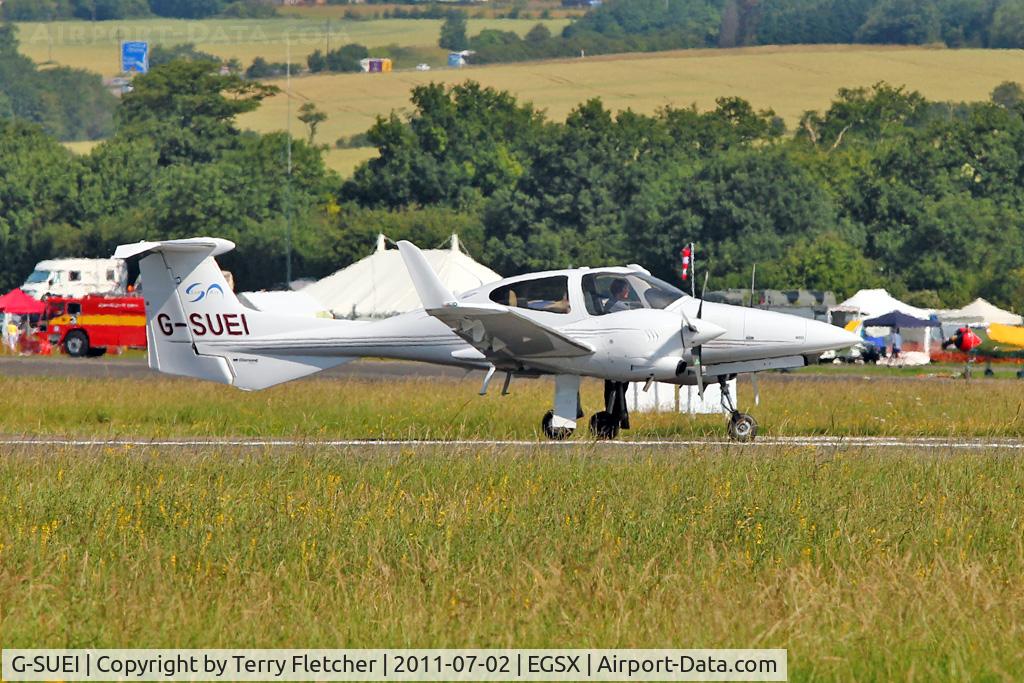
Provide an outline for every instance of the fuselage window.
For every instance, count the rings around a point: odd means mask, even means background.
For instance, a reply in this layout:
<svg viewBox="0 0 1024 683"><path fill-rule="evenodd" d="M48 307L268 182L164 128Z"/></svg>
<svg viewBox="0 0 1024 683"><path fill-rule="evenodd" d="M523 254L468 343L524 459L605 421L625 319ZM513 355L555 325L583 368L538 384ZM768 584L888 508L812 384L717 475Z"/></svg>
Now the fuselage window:
<svg viewBox="0 0 1024 683"><path fill-rule="evenodd" d="M497 288L490 293L490 299L497 303L513 307L563 314L569 313L571 309L568 294L568 279L565 275L518 282Z"/></svg>

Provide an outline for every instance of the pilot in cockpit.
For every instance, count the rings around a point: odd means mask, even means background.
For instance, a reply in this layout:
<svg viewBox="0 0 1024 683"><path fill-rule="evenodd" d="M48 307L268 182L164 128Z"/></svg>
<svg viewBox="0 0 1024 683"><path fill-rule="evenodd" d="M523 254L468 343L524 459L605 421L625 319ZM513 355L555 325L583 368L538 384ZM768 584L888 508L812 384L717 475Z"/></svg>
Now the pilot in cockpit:
<svg viewBox="0 0 1024 683"><path fill-rule="evenodd" d="M604 313L612 313L626 310L630 310L632 306L629 300L631 290L626 280L621 278L617 278L610 284L610 298L604 303Z"/></svg>

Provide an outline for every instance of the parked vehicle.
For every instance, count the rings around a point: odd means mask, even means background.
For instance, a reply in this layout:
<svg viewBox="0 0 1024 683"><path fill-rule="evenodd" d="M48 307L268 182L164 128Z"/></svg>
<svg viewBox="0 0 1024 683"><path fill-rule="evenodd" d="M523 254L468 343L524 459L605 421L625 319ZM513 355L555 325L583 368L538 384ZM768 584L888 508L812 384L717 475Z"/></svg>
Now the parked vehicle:
<svg viewBox="0 0 1024 683"><path fill-rule="evenodd" d="M71 258L40 261L21 287L24 292L37 299L41 299L45 296L80 297L96 294L123 294L127 291L128 270L124 261L120 259L92 259Z"/></svg>
<svg viewBox="0 0 1024 683"><path fill-rule="evenodd" d="M109 347L128 347L145 348L147 344L145 308L144 299L140 297L110 297L92 295L80 298L54 297L47 299L47 309L37 335L55 347L59 347L72 357L97 356L104 354Z"/></svg>

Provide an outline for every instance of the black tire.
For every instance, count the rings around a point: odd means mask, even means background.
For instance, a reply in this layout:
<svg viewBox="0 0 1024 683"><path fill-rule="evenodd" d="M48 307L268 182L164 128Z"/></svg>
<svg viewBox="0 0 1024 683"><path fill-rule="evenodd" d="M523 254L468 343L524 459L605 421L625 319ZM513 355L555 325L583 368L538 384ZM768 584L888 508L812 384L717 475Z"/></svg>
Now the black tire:
<svg viewBox="0 0 1024 683"><path fill-rule="evenodd" d="M753 441L756 437L758 425L756 421L751 415L743 413L734 413L729 422L728 429L729 437L733 440L742 443L748 443Z"/></svg>
<svg viewBox="0 0 1024 683"><path fill-rule="evenodd" d="M562 441L571 437L575 430L571 428L563 427L555 427L552 425L553 417L553 411L549 410L544 416L542 420L542 430L545 436L551 440Z"/></svg>
<svg viewBox="0 0 1024 683"><path fill-rule="evenodd" d="M590 425L591 432L596 439L614 439L618 436L620 429L620 422L607 411L601 411L591 416Z"/></svg>
<svg viewBox="0 0 1024 683"><path fill-rule="evenodd" d="M64 349L67 354L72 357L79 358L86 357L90 351L88 336L83 332L79 330L71 331L65 338L64 343Z"/></svg>

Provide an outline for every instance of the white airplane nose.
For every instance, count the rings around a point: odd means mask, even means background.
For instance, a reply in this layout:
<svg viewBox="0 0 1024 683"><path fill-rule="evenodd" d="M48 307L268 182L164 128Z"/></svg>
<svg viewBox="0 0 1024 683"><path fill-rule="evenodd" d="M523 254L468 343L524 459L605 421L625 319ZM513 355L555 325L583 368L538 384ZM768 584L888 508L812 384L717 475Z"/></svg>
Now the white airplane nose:
<svg viewBox="0 0 1024 683"><path fill-rule="evenodd" d="M808 320L804 343L808 347L808 351L821 352L848 348L860 342L861 338L857 335L837 326L818 321Z"/></svg>

